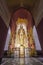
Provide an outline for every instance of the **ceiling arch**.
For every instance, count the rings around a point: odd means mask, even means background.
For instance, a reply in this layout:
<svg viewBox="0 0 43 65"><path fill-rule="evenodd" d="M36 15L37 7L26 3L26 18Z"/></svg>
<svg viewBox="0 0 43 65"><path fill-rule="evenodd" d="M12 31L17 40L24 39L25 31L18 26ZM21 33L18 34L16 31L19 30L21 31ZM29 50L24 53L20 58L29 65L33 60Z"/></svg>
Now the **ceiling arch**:
<svg viewBox="0 0 43 65"><path fill-rule="evenodd" d="M30 12L27 10L23 8L21 8L19 9L15 12L13 13L11 18L10 25L11 27L17 25L16 24L16 20L17 22L18 18L27 19L29 28L31 25L32 27L34 23L33 18ZM15 27L13 27L13 28L14 28Z"/></svg>

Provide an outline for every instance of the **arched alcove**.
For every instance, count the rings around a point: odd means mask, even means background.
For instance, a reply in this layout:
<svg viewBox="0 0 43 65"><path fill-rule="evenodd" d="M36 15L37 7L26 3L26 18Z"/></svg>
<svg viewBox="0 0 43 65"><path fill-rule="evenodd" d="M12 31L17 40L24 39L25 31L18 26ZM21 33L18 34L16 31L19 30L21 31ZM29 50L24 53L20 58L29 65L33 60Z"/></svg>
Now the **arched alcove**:
<svg viewBox="0 0 43 65"><path fill-rule="evenodd" d="M36 52L36 50L35 50L35 44L33 39L33 25L35 24L33 23L33 18L30 12L27 10L23 8L18 9L16 12L14 12L12 18L11 17L10 28L11 28L11 40L10 40L11 42L10 43L12 45L13 50L11 49L15 55L16 54L14 52L16 42L17 42L18 45L16 45L18 47L19 46L19 49L18 50L20 50L22 48L24 49L25 47L28 48L29 53L28 53L30 56L35 55ZM22 36L23 36L24 40L26 40L23 42L23 40L21 40L22 39ZM20 45L18 44L18 39L19 39ZM21 51L19 51L19 54L21 54ZM26 52L23 51L22 52L24 52L24 54L26 54ZM20 46L23 46L23 47L20 47ZM17 32L17 30L19 31ZM21 31L23 32L21 33ZM23 45L22 43L24 43ZM25 51L27 51L27 49ZM21 55L20 57L22 57ZM18 27L19 27L19 30ZM23 35L22 34L23 33ZM20 38L21 37L21 39ZM16 40L16 42L15 41ZM26 31L25 31L26 30ZM22 35L22 36L21 36ZM17 40L16 39L17 39ZM21 40L21 41L20 41ZM24 56L23 57L24 57Z"/></svg>

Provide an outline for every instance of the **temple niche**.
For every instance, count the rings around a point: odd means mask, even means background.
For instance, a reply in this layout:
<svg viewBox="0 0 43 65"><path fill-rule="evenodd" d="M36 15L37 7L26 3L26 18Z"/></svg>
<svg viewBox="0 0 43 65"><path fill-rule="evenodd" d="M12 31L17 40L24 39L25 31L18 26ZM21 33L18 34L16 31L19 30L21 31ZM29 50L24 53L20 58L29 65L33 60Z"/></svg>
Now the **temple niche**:
<svg viewBox="0 0 43 65"><path fill-rule="evenodd" d="M33 39L33 27L32 27L33 23L32 23L33 20L32 20L32 18L29 12L26 10L25 9L21 9L20 11L18 11L14 14L14 16L12 20L12 23L11 23L11 40L10 40L11 45L9 45L9 46L11 49L10 49L11 50L10 52L11 52L11 54L13 54L14 57L29 57L29 56L35 56L36 55L36 48L35 47L34 39ZM16 14L16 13L18 13ZM17 14L19 14L17 15ZM22 11L22 12L21 11ZM20 12L21 12L21 13ZM25 16L26 15L26 16ZM12 52L13 51L13 52Z"/></svg>

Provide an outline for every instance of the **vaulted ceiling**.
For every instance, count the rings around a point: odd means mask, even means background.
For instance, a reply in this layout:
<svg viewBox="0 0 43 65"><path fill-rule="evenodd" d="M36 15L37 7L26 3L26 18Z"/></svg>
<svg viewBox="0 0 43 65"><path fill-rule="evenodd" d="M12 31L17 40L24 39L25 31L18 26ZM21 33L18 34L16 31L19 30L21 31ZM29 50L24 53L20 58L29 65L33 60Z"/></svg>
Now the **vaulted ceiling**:
<svg viewBox="0 0 43 65"><path fill-rule="evenodd" d="M23 7L31 11L34 7L37 2L38 4L40 0L5 0L9 10L11 12L15 10L20 7Z"/></svg>
<svg viewBox="0 0 43 65"><path fill-rule="evenodd" d="M18 8L23 7L30 11L32 14L35 21L35 25L37 26L38 25L40 21L43 16L43 0L0 0L0 6L1 4L0 8L1 6L0 10L0 14L4 21L8 28L9 26L11 15L12 13L18 9Z"/></svg>

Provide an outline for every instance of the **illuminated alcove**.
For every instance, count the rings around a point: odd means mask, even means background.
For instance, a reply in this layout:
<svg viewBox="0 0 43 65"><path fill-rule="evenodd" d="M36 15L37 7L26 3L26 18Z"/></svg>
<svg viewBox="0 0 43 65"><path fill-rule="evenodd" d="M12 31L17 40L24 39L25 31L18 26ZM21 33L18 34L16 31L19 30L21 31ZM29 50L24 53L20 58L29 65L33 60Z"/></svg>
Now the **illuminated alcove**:
<svg viewBox="0 0 43 65"><path fill-rule="evenodd" d="M9 52L15 56L16 57L27 57L35 55L34 56L36 55L36 50L35 43L33 37L33 20L32 16L29 11L23 8L21 8L19 9L15 12L14 12L12 17L11 20L10 24L11 34L9 45L8 55L9 53Z"/></svg>

